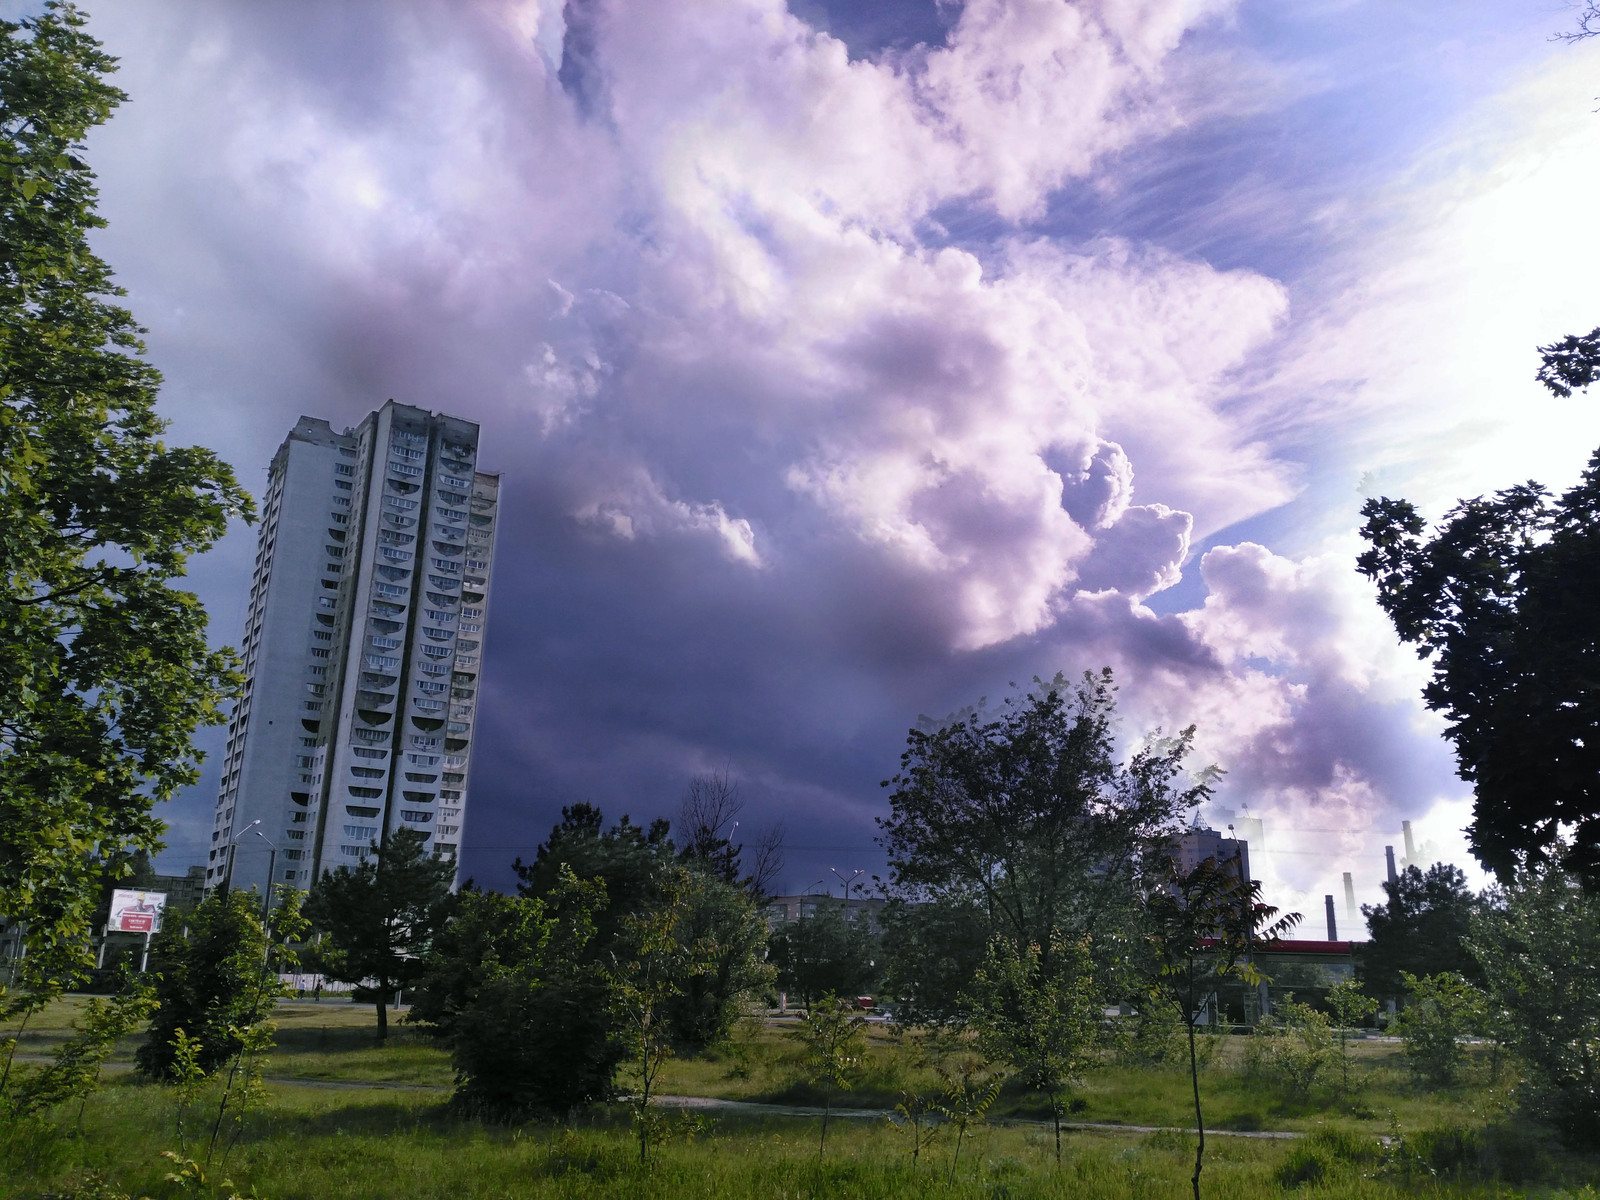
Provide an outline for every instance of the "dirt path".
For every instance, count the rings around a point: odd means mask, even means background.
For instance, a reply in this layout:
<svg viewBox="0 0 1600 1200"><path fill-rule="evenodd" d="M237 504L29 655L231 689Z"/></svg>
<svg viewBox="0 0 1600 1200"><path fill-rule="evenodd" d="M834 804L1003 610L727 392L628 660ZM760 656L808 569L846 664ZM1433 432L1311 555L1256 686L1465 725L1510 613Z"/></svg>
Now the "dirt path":
<svg viewBox="0 0 1600 1200"><path fill-rule="evenodd" d="M779 1117L814 1120L823 1116L822 1107L733 1100L711 1097L661 1095L655 1101L664 1107L751 1117ZM335 1080L301 1076L264 1075L265 1082L291 1086L344 1091L397 1091L445 1094L452 1090L447 1086L385 1081ZM1149 1134L1163 1132L1194 1134L1194 1128L1110 1123L1062 1122L1062 1130L1131 1134ZM1208 1136L1272 1140L1295 1140L1306 1136L1302 1133L1287 1131L1247 1131L1207 1129ZM890 1110L832 1107L830 1117L851 1120L879 1120L892 1118ZM1050 1121L1018 1118L996 1118L990 1123L1006 1127L1054 1128ZM16 1054L16 1062L51 1062L44 1055ZM112 1074L132 1070L129 1063L107 1063L104 1069Z"/></svg>

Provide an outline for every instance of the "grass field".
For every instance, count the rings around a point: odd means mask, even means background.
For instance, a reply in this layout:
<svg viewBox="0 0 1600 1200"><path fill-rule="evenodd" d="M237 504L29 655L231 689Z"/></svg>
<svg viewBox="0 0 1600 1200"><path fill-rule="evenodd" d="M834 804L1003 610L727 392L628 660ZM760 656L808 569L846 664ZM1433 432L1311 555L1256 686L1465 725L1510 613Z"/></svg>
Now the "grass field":
<svg viewBox="0 0 1600 1200"><path fill-rule="evenodd" d="M805 1197L1186 1197L1194 1145L1192 1133L1071 1132L1059 1170L1036 1097L1009 1088L954 1163L950 1130L913 1165L906 1137L882 1118L835 1121L820 1161L814 1118L704 1112L708 1127L685 1126L642 1167L625 1112L603 1107L567 1125L496 1126L462 1118L447 1105L452 1072L446 1054L401 1024L384 1048L374 1046L371 1009L328 1000L319 1005L287 1003L279 1010L278 1047L267 1062L267 1104L249 1123L213 1179L230 1177L244 1195L280 1200L343 1197L758 1197L787 1200ZM1209 1126L1300 1132L1298 1140L1218 1137L1207 1142L1205 1192L1208 1197L1596 1197L1600 1160L1561 1152L1546 1138L1503 1117L1497 1097L1472 1087L1432 1094L1411 1084L1393 1043L1357 1042L1359 1101L1344 1105L1326 1093L1292 1104L1236 1071L1239 1039L1229 1039L1202 1079ZM175 1099L170 1088L144 1083L126 1069L137 1041L119 1047L106 1088L86 1105L80 1131L76 1112L0 1130L0 1198L179 1194L160 1152L177 1148ZM672 1062L664 1093L804 1105L816 1095L796 1082L790 1043L779 1029L751 1024L722 1054ZM1118 1066L1089 1076L1074 1121L1188 1126L1187 1077L1174 1070ZM936 1077L887 1032L876 1028L863 1086L835 1102L854 1108L888 1108L902 1088L933 1088ZM32 1021L18 1051L31 1060L65 1037L80 1002L68 999ZM121 1189L97 1192L85 1184L97 1172ZM1405 1147L1380 1141L1398 1129Z"/></svg>

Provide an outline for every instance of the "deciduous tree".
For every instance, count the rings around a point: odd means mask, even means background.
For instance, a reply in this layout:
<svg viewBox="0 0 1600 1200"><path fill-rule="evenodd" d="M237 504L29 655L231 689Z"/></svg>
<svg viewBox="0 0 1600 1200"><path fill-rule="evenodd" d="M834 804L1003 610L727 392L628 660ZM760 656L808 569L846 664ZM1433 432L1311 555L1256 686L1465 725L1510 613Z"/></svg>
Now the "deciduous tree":
<svg viewBox="0 0 1600 1200"><path fill-rule="evenodd" d="M891 887L899 894L981 913L987 935L1001 934L1020 945L1039 945L1048 959L1057 936L1072 940L1129 924L1149 852L1172 832L1181 814L1210 793L1209 772L1192 779L1184 771L1194 729L1166 739L1154 734L1124 762L1118 754L1113 732L1115 689L1109 669L1086 675L1074 691L1060 675L1027 695L1009 698L998 714L980 706L936 728L911 730L898 774L888 782L892 812L879 823L892 874Z"/></svg>
<svg viewBox="0 0 1600 1200"><path fill-rule="evenodd" d="M1196 1032L1207 998L1226 977L1238 975L1252 983L1260 978L1250 961L1252 950L1289 932L1302 918L1297 912L1278 916L1278 910L1260 900L1260 881L1245 880L1232 862L1221 864L1208 857L1185 877L1171 871L1167 886L1146 893L1144 917L1152 974L1149 983L1156 996L1175 1006L1186 1028L1198 1141L1192 1181L1194 1200L1199 1200L1205 1138L1196 1053Z"/></svg>
<svg viewBox="0 0 1600 1200"><path fill-rule="evenodd" d="M969 1007L979 1046L989 1058L1008 1064L1016 1077L1048 1098L1054 1125L1056 1162L1061 1160L1061 1119L1065 1115L1069 1089L1095 1061L1105 1004L1097 986L1087 942L1058 943L1047 956L1038 945L1019 946L999 936L991 942L987 960L974 979Z"/></svg>
<svg viewBox="0 0 1600 1200"><path fill-rule="evenodd" d="M1474 918L1470 943L1483 968L1487 990L1497 1013L1497 1031L1521 1059L1527 1077L1524 1096L1533 1112L1554 1123L1574 1146L1600 1146L1600 897L1584 892L1570 874L1556 867L1521 873L1504 892L1503 904L1487 905Z"/></svg>
<svg viewBox="0 0 1600 1200"><path fill-rule="evenodd" d="M1535 481L1458 503L1431 533L1412 503L1383 497L1364 504L1366 551L1357 560L1359 570L1377 582L1379 601L1403 639L1434 667L1423 693L1426 704L1446 717L1460 776L1474 786L1475 808L1468 835L1475 856L1506 883L1520 867L1537 867L1563 837L1567 864L1590 890L1600 890L1600 688L1593 683L1600 642L1594 597L1600 594L1600 451L1593 454L1577 485L1556 498ZM1560 397L1590 386L1600 370L1599 330L1543 347L1539 380Z"/></svg>
<svg viewBox="0 0 1600 1200"><path fill-rule="evenodd" d="M0 631L0 911L25 920L32 951L71 949L76 971L87 967L88 923L97 898L99 865L137 849L157 851L162 827L152 810L198 776L192 731L221 719L220 705L238 683L233 654L207 647L205 613L194 595L174 588L192 554L204 550L251 507L229 468L207 450L167 446L155 407L160 374L142 358L141 331L88 236L103 224L83 139L127 97L107 81L117 65L84 30L85 18L70 5L51 0L38 15L0 23Z"/></svg>

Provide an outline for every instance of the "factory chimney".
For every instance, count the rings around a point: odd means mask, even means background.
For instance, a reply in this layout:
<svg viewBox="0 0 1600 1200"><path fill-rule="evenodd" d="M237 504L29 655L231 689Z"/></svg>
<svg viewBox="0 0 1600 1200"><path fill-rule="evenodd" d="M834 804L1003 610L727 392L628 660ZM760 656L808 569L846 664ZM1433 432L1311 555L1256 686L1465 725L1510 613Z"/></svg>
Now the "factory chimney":
<svg viewBox="0 0 1600 1200"><path fill-rule="evenodd" d="M1385 847L1388 881L1392 884L1397 883L1397 875L1394 852L1392 844Z"/></svg>
<svg viewBox="0 0 1600 1200"><path fill-rule="evenodd" d="M1402 828L1407 866L1415 865L1420 867L1416 860L1416 851L1410 820L1402 821Z"/></svg>
<svg viewBox="0 0 1600 1200"><path fill-rule="evenodd" d="M1325 899L1325 904L1327 928L1327 937L1330 942L1338 940L1337 928L1335 916L1334 898L1332 894L1326 894Z"/></svg>
<svg viewBox="0 0 1600 1200"><path fill-rule="evenodd" d="M1356 927L1357 911L1352 875L1350 872L1343 872L1343 880L1347 920L1353 929Z"/></svg>

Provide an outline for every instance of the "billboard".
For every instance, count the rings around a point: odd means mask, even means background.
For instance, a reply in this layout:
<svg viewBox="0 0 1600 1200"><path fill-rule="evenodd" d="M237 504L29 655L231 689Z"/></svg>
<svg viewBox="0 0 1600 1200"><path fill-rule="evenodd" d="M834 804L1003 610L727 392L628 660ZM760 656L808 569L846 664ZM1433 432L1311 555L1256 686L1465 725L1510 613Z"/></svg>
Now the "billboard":
<svg viewBox="0 0 1600 1200"><path fill-rule="evenodd" d="M117 889L113 893L107 929L110 932L147 933L159 932L161 925L161 914L168 896L163 892Z"/></svg>

